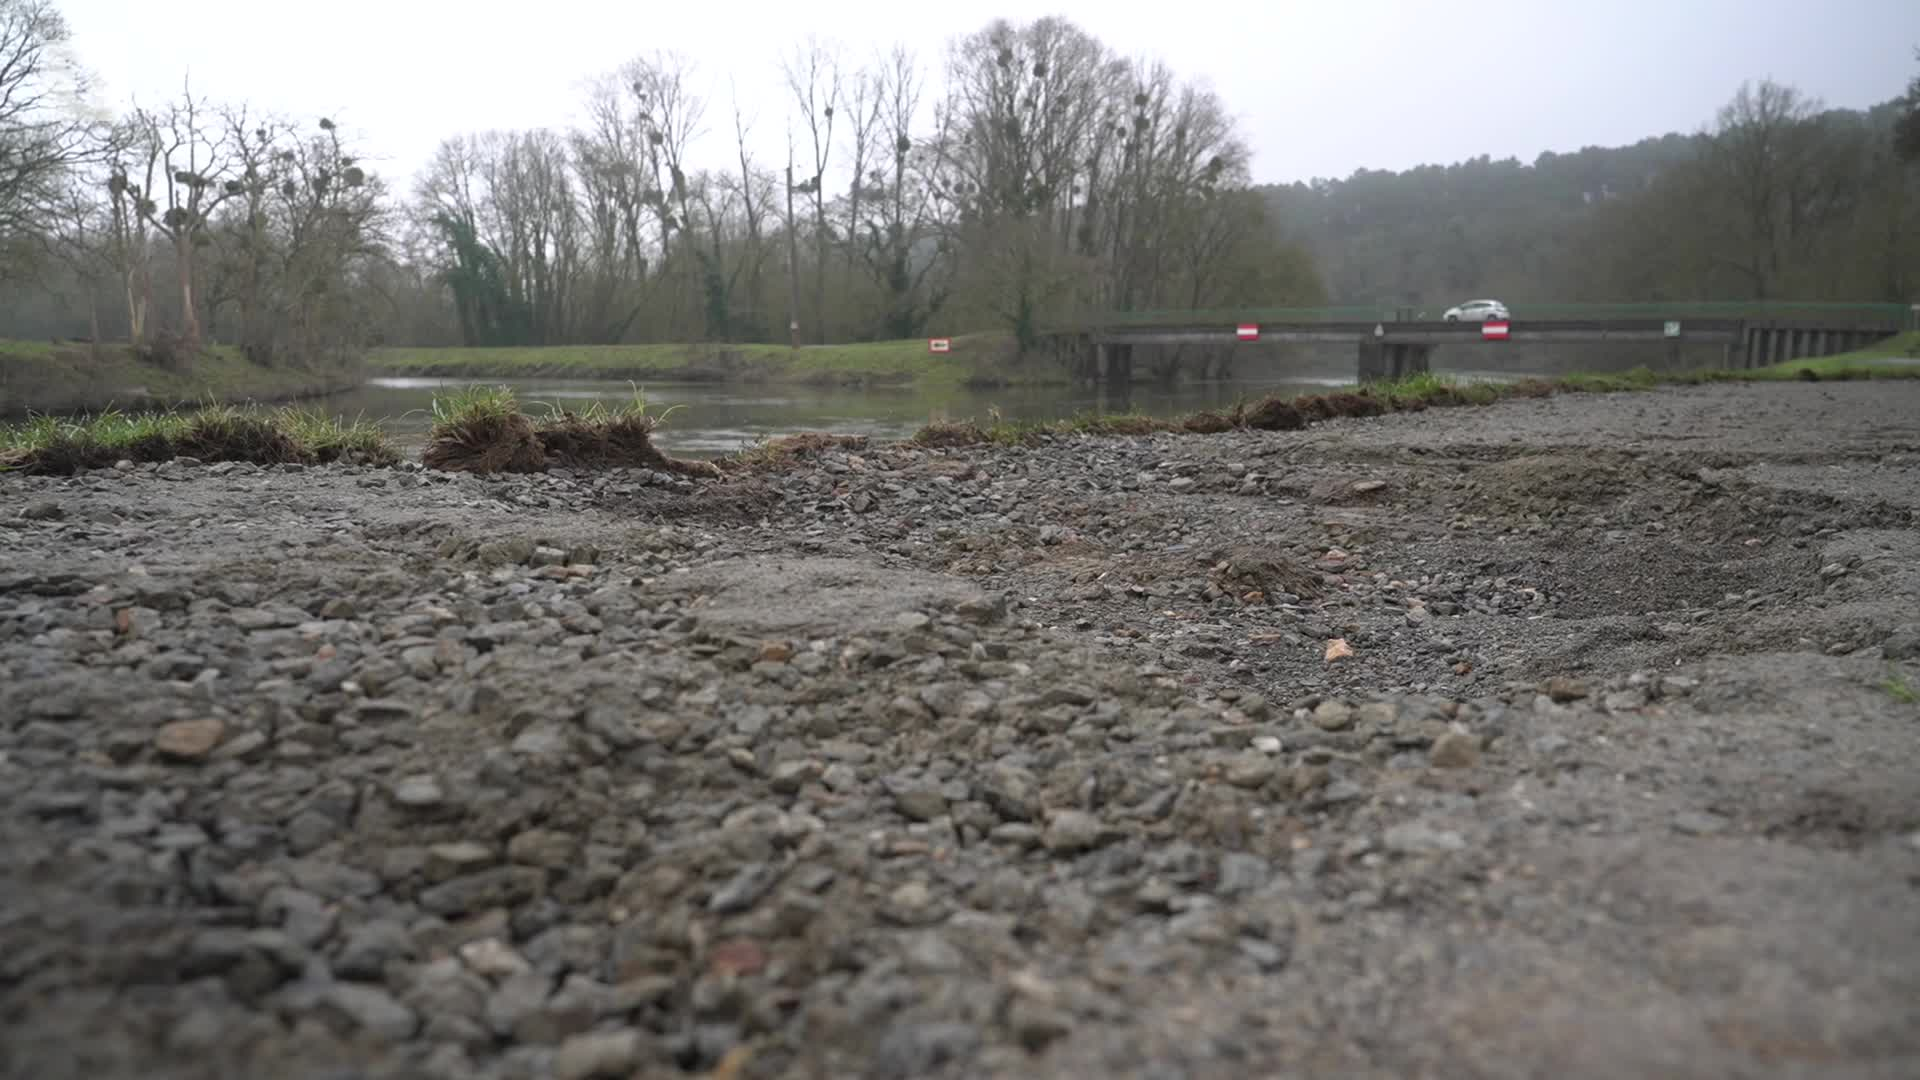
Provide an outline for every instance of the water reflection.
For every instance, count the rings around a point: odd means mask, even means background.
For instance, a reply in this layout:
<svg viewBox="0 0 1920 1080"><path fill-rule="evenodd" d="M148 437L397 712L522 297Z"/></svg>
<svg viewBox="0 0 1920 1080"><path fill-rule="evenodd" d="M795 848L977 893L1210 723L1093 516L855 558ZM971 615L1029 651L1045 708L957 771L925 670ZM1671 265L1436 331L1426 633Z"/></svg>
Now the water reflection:
<svg viewBox="0 0 1920 1080"><path fill-rule="evenodd" d="M805 430L868 435L881 440L907 437L933 419L985 419L994 412L1007 419L1047 420L1087 413L1122 413L1136 410L1151 415L1177 415L1205 408L1225 408L1266 395L1322 392L1347 380L1336 377L1294 376L1284 379L1239 378L1219 381L1107 388L1048 386L981 390L902 388L857 388L693 383L645 385L643 389L652 410L677 407L659 432L657 442L674 454L689 456L721 454L749 446L761 438ZM418 444L430 425L433 395L478 381L512 387L525 410L539 416L551 405L577 409L593 399L613 405L631 399L635 387L626 381L550 379L461 379L382 377L325 401L324 407L338 415L379 420L402 444Z"/></svg>

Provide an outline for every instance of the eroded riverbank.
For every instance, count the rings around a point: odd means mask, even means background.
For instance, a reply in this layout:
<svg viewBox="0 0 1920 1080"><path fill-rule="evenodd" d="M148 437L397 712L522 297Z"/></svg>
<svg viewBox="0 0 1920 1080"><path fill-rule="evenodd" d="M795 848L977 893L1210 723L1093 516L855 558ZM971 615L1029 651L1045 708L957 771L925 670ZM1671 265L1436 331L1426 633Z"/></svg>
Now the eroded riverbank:
<svg viewBox="0 0 1920 1080"><path fill-rule="evenodd" d="M631 470L487 478L398 469L159 465L61 478L0 477L9 560L0 575L0 900L7 1074L500 1076L1346 1076L1909 1075L1920 1065L1920 710L1902 692L1920 681L1920 383L1876 381L1577 395L1203 437L1041 438L1029 447L870 447L716 481Z"/></svg>

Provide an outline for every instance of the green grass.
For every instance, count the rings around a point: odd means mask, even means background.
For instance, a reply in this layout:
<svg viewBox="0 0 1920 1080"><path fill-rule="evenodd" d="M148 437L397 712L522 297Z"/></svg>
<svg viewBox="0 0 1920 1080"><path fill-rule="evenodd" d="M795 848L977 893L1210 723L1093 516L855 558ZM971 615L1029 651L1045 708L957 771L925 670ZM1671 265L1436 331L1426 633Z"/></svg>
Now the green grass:
<svg viewBox="0 0 1920 1080"><path fill-rule="evenodd" d="M1508 399L1544 397L1557 393L1620 393L1651 390L1668 385L1694 385L1718 382L1772 382L1798 380L1920 378L1920 365L1880 367L1849 355L1748 370L1708 370L1659 373L1643 366L1621 372L1572 374L1555 378L1524 378L1508 382L1462 380L1438 373L1420 373L1403 379L1379 381L1328 393L1241 403L1231 410L1170 418L1134 416L1083 416L1064 420L1009 423L992 414L984 425L976 420L936 420L914 435L912 442L926 447L952 447L981 444L1019 445L1043 436L1076 434L1133 435L1167 432L1207 433L1232 428L1261 426L1260 407L1279 404L1281 413L1294 414L1283 423L1270 416L1264 423L1271 430L1286 430L1324 419L1378 415L1382 413L1489 404Z"/></svg>
<svg viewBox="0 0 1920 1080"><path fill-rule="evenodd" d="M489 421L503 421L519 412L518 402L512 389L504 386L472 385L463 389L434 397L431 404L432 430L441 431L460 424Z"/></svg>
<svg viewBox="0 0 1920 1080"><path fill-rule="evenodd" d="M655 414L643 388L628 381L632 391L630 396L611 405L600 399L591 400L577 411L552 402L534 402L546 410L546 415L539 420L540 425L549 426L572 423L609 424L624 421L644 421L650 428L663 425L668 417L686 406L675 405Z"/></svg>
<svg viewBox="0 0 1920 1080"><path fill-rule="evenodd" d="M0 407L19 412L104 412L117 404L173 410L212 398L232 402L275 402L341 389L359 382L359 371L315 372L289 367L263 367L247 360L237 349L225 346L206 347L179 371L141 360L129 346L72 344L0 339Z"/></svg>
<svg viewBox="0 0 1920 1080"><path fill-rule="evenodd" d="M1920 694L1898 669L1890 669L1886 678L1881 684L1881 690L1898 703L1911 705L1920 703Z"/></svg>
<svg viewBox="0 0 1920 1080"><path fill-rule="evenodd" d="M23 422L0 425L0 469L57 474L112 465L123 459L146 464L188 455L204 461L300 462L325 463L345 458L379 466L397 463L399 455L378 426L359 419L349 422L308 410L285 408L276 410L211 403L192 410L129 412L114 409L73 417L33 415Z"/></svg>
<svg viewBox="0 0 1920 1080"><path fill-rule="evenodd" d="M560 346L513 348L388 348L375 350L368 362L368 369L386 374L423 377L490 378L543 377L672 381L792 381L834 384L899 384L960 385L1003 364L1010 350L1003 335L983 334L955 338L952 353L929 354L925 339L792 348L767 344L711 345L662 344L614 346Z"/></svg>

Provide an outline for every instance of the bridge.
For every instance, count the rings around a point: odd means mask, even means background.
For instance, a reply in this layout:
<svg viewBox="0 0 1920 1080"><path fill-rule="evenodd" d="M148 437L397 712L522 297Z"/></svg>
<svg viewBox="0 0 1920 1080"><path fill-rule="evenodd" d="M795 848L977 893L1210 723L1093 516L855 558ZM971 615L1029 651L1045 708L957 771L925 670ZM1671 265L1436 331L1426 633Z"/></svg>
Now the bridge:
<svg viewBox="0 0 1920 1080"><path fill-rule="evenodd" d="M1852 351L1907 329L1920 329L1920 305L1825 303L1698 303L1655 305L1523 305L1513 310L1503 329L1476 322L1446 322L1437 313L1413 307L1274 309L1193 312L1171 311L1108 313L1056 334L1056 341L1069 349L1077 375L1094 382L1131 381L1135 346L1253 347L1263 344L1350 344L1356 347L1357 373L1360 382L1399 378L1428 371L1434 346L1510 342L1540 344L1604 344L1665 348L1676 358L1680 346L1721 346L1724 368L1749 368Z"/></svg>

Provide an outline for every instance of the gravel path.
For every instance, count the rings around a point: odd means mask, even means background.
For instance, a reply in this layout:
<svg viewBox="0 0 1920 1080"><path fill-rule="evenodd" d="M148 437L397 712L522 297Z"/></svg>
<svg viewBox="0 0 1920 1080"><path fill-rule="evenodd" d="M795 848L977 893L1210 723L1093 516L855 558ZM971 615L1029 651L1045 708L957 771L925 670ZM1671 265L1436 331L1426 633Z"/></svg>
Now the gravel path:
<svg viewBox="0 0 1920 1080"><path fill-rule="evenodd" d="M1332 1077L1914 1077L1920 1060L1920 705L1920 383L1720 387L1535 401L1328 423L1301 433L1058 441L1029 450L829 452L783 472L699 483L641 472L484 479L419 471L173 465L0 482L0 1072L9 1077Z"/></svg>

